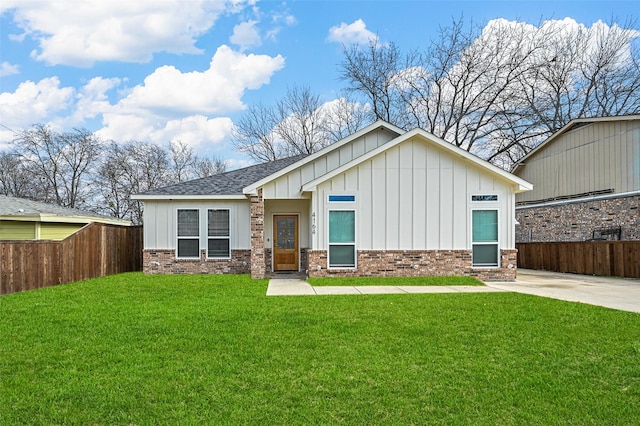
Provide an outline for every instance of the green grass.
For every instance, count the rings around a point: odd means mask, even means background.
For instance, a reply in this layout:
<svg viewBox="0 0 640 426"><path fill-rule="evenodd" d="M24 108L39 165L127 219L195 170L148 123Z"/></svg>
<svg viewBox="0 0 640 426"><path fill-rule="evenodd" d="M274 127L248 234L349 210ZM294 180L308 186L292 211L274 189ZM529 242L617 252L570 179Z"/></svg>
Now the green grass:
<svg viewBox="0 0 640 426"><path fill-rule="evenodd" d="M460 285L485 286L483 282L473 277L463 276L444 276L442 277L342 277L320 278L308 278L307 282L314 286L369 286L373 285L396 286L441 286Z"/></svg>
<svg viewBox="0 0 640 426"><path fill-rule="evenodd" d="M253 281L245 276L147 276L132 273L0 297L0 425L33 424L268 424L450 424L487 425L560 424L635 425L640 417L640 315L591 306L510 293L441 294L307 297L265 297L267 280Z"/></svg>

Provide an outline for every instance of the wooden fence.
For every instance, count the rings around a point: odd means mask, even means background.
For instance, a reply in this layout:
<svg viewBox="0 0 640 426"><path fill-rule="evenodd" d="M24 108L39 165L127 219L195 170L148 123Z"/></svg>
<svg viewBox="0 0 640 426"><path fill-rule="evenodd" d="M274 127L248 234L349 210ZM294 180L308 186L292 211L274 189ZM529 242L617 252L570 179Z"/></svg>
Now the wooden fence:
<svg viewBox="0 0 640 426"><path fill-rule="evenodd" d="M96 223L91 223L62 241L0 241L0 294L6 294L125 272L142 270L142 226L129 227Z"/></svg>
<svg viewBox="0 0 640 426"><path fill-rule="evenodd" d="M523 243L515 244L518 251L518 267L531 269L605 276L615 276L633 278L640 278L640 241L593 241L589 242L545 242Z"/></svg>

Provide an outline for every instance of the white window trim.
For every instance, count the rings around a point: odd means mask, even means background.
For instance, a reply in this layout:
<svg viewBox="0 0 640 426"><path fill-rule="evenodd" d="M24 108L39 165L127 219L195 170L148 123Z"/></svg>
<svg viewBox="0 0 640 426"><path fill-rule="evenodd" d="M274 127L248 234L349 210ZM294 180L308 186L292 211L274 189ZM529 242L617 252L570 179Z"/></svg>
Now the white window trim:
<svg viewBox="0 0 640 426"><path fill-rule="evenodd" d="M231 208L207 208L206 211L206 260L228 260L232 258L232 242L231 233L232 223ZM208 236L209 222L209 210L225 210L229 212L229 223L228 236L223 237L217 236ZM229 255L225 257L209 257L209 239L227 239L229 242Z"/></svg>
<svg viewBox="0 0 640 426"><path fill-rule="evenodd" d="M327 225L326 229L327 247L327 265L328 269L335 270L357 270L358 266L357 241L357 210L355 206L350 208L332 208L327 210ZM354 214L354 243L330 243L330 213L333 211L352 211ZM354 266L331 266L330 261L330 250L332 245L353 246L354 248Z"/></svg>
<svg viewBox="0 0 640 426"><path fill-rule="evenodd" d="M176 208L175 230L176 238L176 244L175 255L176 259L200 259L201 246L200 241L201 232L200 212L200 208L195 208L186 207L182 208ZM194 210L198 212L198 236L188 236L182 237L178 235L179 226L178 222L179 218L178 212L182 210ZM198 257L193 257L179 256L178 248L179 246L179 240L188 240L186 239L194 240L198 240Z"/></svg>
<svg viewBox="0 0 640 426"><path fill-rule="evenodd" d="M501 209L496 205L494 206L488 206L485 208L472 208L471 211L469 228L470 232L469 236L471 244L472 268L477 269L496 269L501 267L501 239L500 222L501 224L500 215ZM473 241L473 211L497 211L497 242L479 242L477 243ZM497 265L477 265L473 263L473 249L474 245L497 245ZM498 204L494 200L488 203Z"/></svg>

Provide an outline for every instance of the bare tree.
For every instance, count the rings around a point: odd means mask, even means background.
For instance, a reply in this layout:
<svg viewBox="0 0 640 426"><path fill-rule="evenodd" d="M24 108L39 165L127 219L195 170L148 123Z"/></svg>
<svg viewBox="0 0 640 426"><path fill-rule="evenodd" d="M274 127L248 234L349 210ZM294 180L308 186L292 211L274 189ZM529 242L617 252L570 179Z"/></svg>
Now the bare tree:
<svg viewBox="0 0 640 426"><path fill-rule="evenodd" d="M370 102L372 118L384 120L401 126L404 122L404 115L400 106L401 99L393 78L401 70L401 55L399 47L395 43L381 44L376 37L370 40L369 44L364 48L358 45L343 48L343 60L339 65L340 78L348 84L345 90L349 93L355 93L362 94Z"/></svg>
<svg viewBox="0 0 640 426"><path fill-rule="evenodd" d="M266 162L289 156L313 153L344 136L345 129L351 130L363 123L365 108L359 105L348 105L346 100L342 102L339 115L334 114L337 106L325 104L318 95L314 95L308 87L294 87L288 89L284 97L273 106L258 104L249 108L236 125L232 134L235 147L256 161ZM346 116L353 112L351 119Z"/></svg>
<svg viewBox="0 0 640 426"><path fill-rule="evenodd" d="M401 59L397 45L373 42L365 49L354 47L344 50L344 58L339 67L348 92L359 95L370 105L375 116L405 128L420 127L462 148L478 154L507 169L541 141L576 117L634 114L640 111L640 56L637 43L632 43L638 32L633 29L635 22L628 21L623 25L597 23L590 28L577 25L569 26L563 21L545 21L537 26L497 19L483 27L466 24L460 19L439 30L439 36L425 52L410 52Z"/></svg>
<svg viewBox="0 0 640 426"><path fill-rule="evenodd" d="M122 145L112 142L109 149L98 170L97 177L101 183L99 187L101 200L98 204L100 209L112 216L120 218L126 218L137 224L142 223L143 208L142 203L130 199L131 195L167 185L174 182L171 170L168 151L159 145L150 142L132 141Z"/></svg>
<svg viewBox="0 0 640 426"><path fill-rule="evenodd" d="M59 205L69 207L86 207L86 202L91 196L92 189L88 178L100 154L101 141L92 133L83 129L75 129L69 132L59 133L52 131L49 127L39 124L30 129L20 132L13 142L15 153L19 154L23 164L33 180L39 182L43 190L43 201L53 202Z"/></svg>
<svg viewBox="0 0 640 426"><path fill-rule="evenodd" d="M195 170L198 159L190 146L178 140L169 144L169 158L172 175L171 179L176 182L181 182L187 180L193 179L195 175Z"/></svg>
<svg viewBox="0 0 640 426"><path fill-rule="evenodd" d="M281 141L279 141L274 131L278 121L273 107L261 103L250 106L246 112L235 124L232 133L233 144L237 150L246 154L255 161L262 162L272 161L286 156L286 152Z"/></svg>
<svg viewBox="0 0 640 426"><path fill-rule="evenodd" d="M0 154L0 193L4 195L23 198L27 198L37 200L42 199L44 195L41 186L30 172L26 168L20 154L13 152L4 152Z"/></svg>
<svg viewBox="0 0 640 426"><path fill-rule="evenodd" d="M283 144L287 156L310 154L328 145L331 141L326 138L326 127L323 114L321 110L322 102L319 95L313 95L308 87L299 88L295 87L288 89L285 97L277 102L277 122L274 131Z"/></svg>
<svg viewBox="0 0 640 426"><path fill-rule="evenodd" d="M227 171L228 166L228 162L217 156L210 156L212 157L198 158L195 165L195 176L199 178L211 176L223 173Z"/></svg>

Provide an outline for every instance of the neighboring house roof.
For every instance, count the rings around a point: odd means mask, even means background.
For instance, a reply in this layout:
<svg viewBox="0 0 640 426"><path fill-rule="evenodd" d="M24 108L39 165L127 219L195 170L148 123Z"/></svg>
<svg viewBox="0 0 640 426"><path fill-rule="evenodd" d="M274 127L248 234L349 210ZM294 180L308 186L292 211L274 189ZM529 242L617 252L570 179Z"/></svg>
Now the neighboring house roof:
<svg viewBox="0 0 640 426"><path fill-rule="evenodd" d="M540 150L564 134L579 127L594 123L603 122L628 121L640 120L640 115L628 115L622 116L599 117L575 119L570 122L548 138L514 164L512 168L512 173L515 173L518 169L524 165L525 161L534 155Z"/></svg>
<svg viewBox="0 0 640 426"><path fill-rule="evenodd" d="M97 214L77 209L64 207L58 205L35 201L27 199L0 195L0 219L9 220L39 221L46 222L86 223L93 222L97 222L124 225L131 225L130 221Z"/></svg>
<svg viewBox="0 0 640 426"><path fill-rule="evenodd" d="M243 194L244 187L275 173L304 158L304 154L259 164L211 176L151 190L141 194L136 194L131 198L140 200L153 199L195 198L205 198L210 199L219 196L226 199L233 198L247 199Z"/></svg>
<svg viewBox="0 0 640 426"><path fill-rule="evenodd" d="M419 128L416 128L369 152L309 182L303 185L302 191L313 191L317 185L330 179L362 163L403 142L415 137L418 137L425 141L432 143L455 155L464 159L482 168L491 174L516 186L516 192L522 192L531 190L534 185L478 157Z"/></svg>

